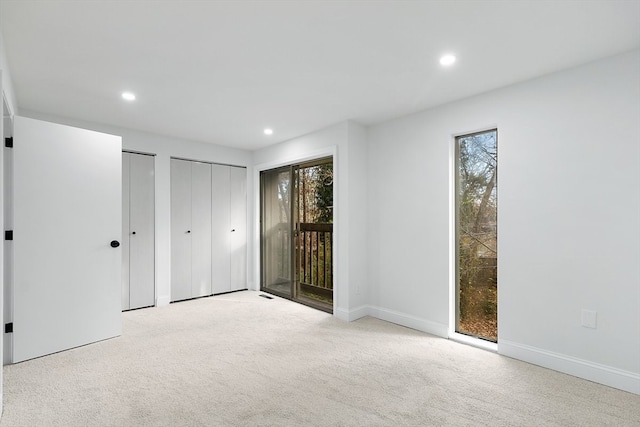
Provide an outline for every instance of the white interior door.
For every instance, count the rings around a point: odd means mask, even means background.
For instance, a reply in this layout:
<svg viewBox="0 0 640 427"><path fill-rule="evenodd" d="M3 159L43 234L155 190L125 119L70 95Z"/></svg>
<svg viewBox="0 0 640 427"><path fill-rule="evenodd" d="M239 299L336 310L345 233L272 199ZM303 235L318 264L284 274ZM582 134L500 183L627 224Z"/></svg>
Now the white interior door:
<svg viewBox="0 0 640 427"><path fill-rule="evenodd" d="M14 120L14 305L13 363L121 335L121 249L110 244L121 240L121 178L121 141L120 137L19 117Z"/></svg>
<svg viewBox="0 0 640 427"><path fill-rule="evenodd" d="M13 247L11 241L4 241L2 248L4 252L3 265L4 273L1 277L4 283L2 297L3 323L9 323L13 321L13 276L12 272L13 266ZM2 178L4 182L2 186L4 207L3 206L4 224L5 230L13 230L13 224L13 149L9 148L3 148L3 169ZM12 129L12 117L5 98L2 99L3 120L1 121L3 130L1 135L7 138L13 136ZM10 364L12 359L12 334L3 334L2 346L3 348L3 364Z"/></svg>
<svg viewBox="0 0 640 427"><path fill-rule="evenodd" d="M155 302L155 234L154 157L149 155L127 153L130 158L130 196L129 225L128 234L130 246L129 265L130 276L129 280L130 304L130 309L153 306Z"/></svg>

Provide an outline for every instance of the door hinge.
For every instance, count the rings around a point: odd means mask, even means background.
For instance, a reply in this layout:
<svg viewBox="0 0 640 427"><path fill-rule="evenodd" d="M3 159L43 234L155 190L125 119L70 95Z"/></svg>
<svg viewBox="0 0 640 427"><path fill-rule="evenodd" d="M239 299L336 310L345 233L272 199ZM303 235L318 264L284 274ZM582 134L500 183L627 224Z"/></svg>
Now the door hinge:
<svg viewBox="0 0 640 427"><path fill-rule="evenodd" d="M5 240L12 241L13 239L13 230L6 230L5 233Z"/></svg>
<svg viewBox="0 0 640 427"><path fill-rule="evenodd" d="M5 138L5 147L8 148L13 148L13 137L9 137Z"/></svg>
<svg viewBox="0 0 640 427"><path fill-rule="evenodd" d="M10 322L5 324L5 333L13 333L13 322Z"/></svg>

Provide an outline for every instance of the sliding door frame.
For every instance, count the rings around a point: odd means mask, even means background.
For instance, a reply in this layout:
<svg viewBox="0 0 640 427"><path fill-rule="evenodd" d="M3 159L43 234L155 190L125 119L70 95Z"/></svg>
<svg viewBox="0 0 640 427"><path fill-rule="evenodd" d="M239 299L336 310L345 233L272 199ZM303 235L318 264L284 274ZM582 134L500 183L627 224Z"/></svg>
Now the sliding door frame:
<svg viewBox="0 0 640 427"><path fill-rule="evenodd" d="M301 222L305 220L300 218L301 203L300 172L306 169L329 164L333 165L333 158L329 156L276 168L260 171L260 263L261 269L260 290L271 293L284 298L325 311L332 312L333 308L333 285L331 291L331 304L326 304L308 297L302 298L300 291L301 284L300 277L301 264L306 262L302 257L302 250L300 246L301 232ZM268 242L265 238L264 232L267 221L267 186L271 184L264 177L269 173L276 175L288 173L288 186L287 191L289 195L287 242L289 246L289 294L278 289L272 288L267 284L267 264L265 260ZM306 255L306 248L304 254Z"/></svg>
<svg viewBox="0 0 640 427"><path fill-rule="evenodd" d="M254 171L254 213L256 220L254 224L254 276L257 282L255 289L262 291L263 266L262 253L262 207L261 200L262 194L261 173L269 170L306 164L331 157L333 161L334 180L333 187L334 208L333 212L334 236L333 257L334 261L332 266L333 282L333 313L335 313L338 306L339 292L338 264L340 247L340 237L338 221L339 215L339 196L338 191L340 175L339 176L337 146L333 145L313 151L271 162L262 163L255 166ZM292 246L292 252L296 249ZM285 296L289 300L291 297Z"/></svg>

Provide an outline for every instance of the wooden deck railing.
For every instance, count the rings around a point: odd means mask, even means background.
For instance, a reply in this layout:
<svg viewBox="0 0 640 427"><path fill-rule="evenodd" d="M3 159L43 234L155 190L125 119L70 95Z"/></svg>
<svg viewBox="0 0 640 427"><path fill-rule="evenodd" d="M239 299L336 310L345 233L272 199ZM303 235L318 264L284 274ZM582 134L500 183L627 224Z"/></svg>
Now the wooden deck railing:
<svg viewBox="0 0 640 427"><path fill-rule="evenodd" d="M296 250L298 253L298 279L302 290L331 298L333 291L333 224L327 223L298 223Z"/></svg>

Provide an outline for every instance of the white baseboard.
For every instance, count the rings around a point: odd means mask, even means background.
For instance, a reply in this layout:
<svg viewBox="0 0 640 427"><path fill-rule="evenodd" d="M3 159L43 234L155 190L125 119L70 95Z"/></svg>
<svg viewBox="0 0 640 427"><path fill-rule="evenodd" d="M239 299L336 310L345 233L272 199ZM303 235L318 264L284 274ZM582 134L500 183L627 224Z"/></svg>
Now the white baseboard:
<svg viewBox="0 0 640 427"><path fill-rule="evenodd" d="M159 296L156 301L156 305L157 307L169 305L171 301L170 300L170 296Z"/></svg>
<svg viewBox="0 0 640 427"><path fill-rule="evenodd" d="M448 329L447 325L442 324L403 313L378 307L368 306L368 314L373 317L393 323L414 329L444 338L448 338Z"/></svg>
<svg viewBox="0 0 640 427"><path fill-rule="evenodd" d="M636 394L640 395L640 374L619 369L526 345L502 339L499 339L497 348L499 354L598 383ZM368 315L386 321L421 331L444 338L449 338L448 326L403 313L379 307L364 305L351 310L334 308L334 315L342 320L352 321Z"/></svg>
<svg viewBox="0 0 640 427"><path fill-rule="evenodd" d="M338 308L334 308L334 315L338 318L345 321L350 322L369 315L368 306L361 306L351 310L346 310Z"/></svg>
<svg viewBox="0 0 640 427"><path fill-rule="evenodd" d="M640 395L640 374L622 370L604 365L541 349L510 341L499 339L498 348L498 353L510 357L581 378Z"/></svg>
<svg viewBox="0 0 640 427"><path fill-rule="evenodd" d="M368 305L364 305L351 310L346 310L338 308L334 308L334 315L339 319L350 322L366 316L370 316L382 320L438 336L448 339L448 326L395 311Z"/></svg>

